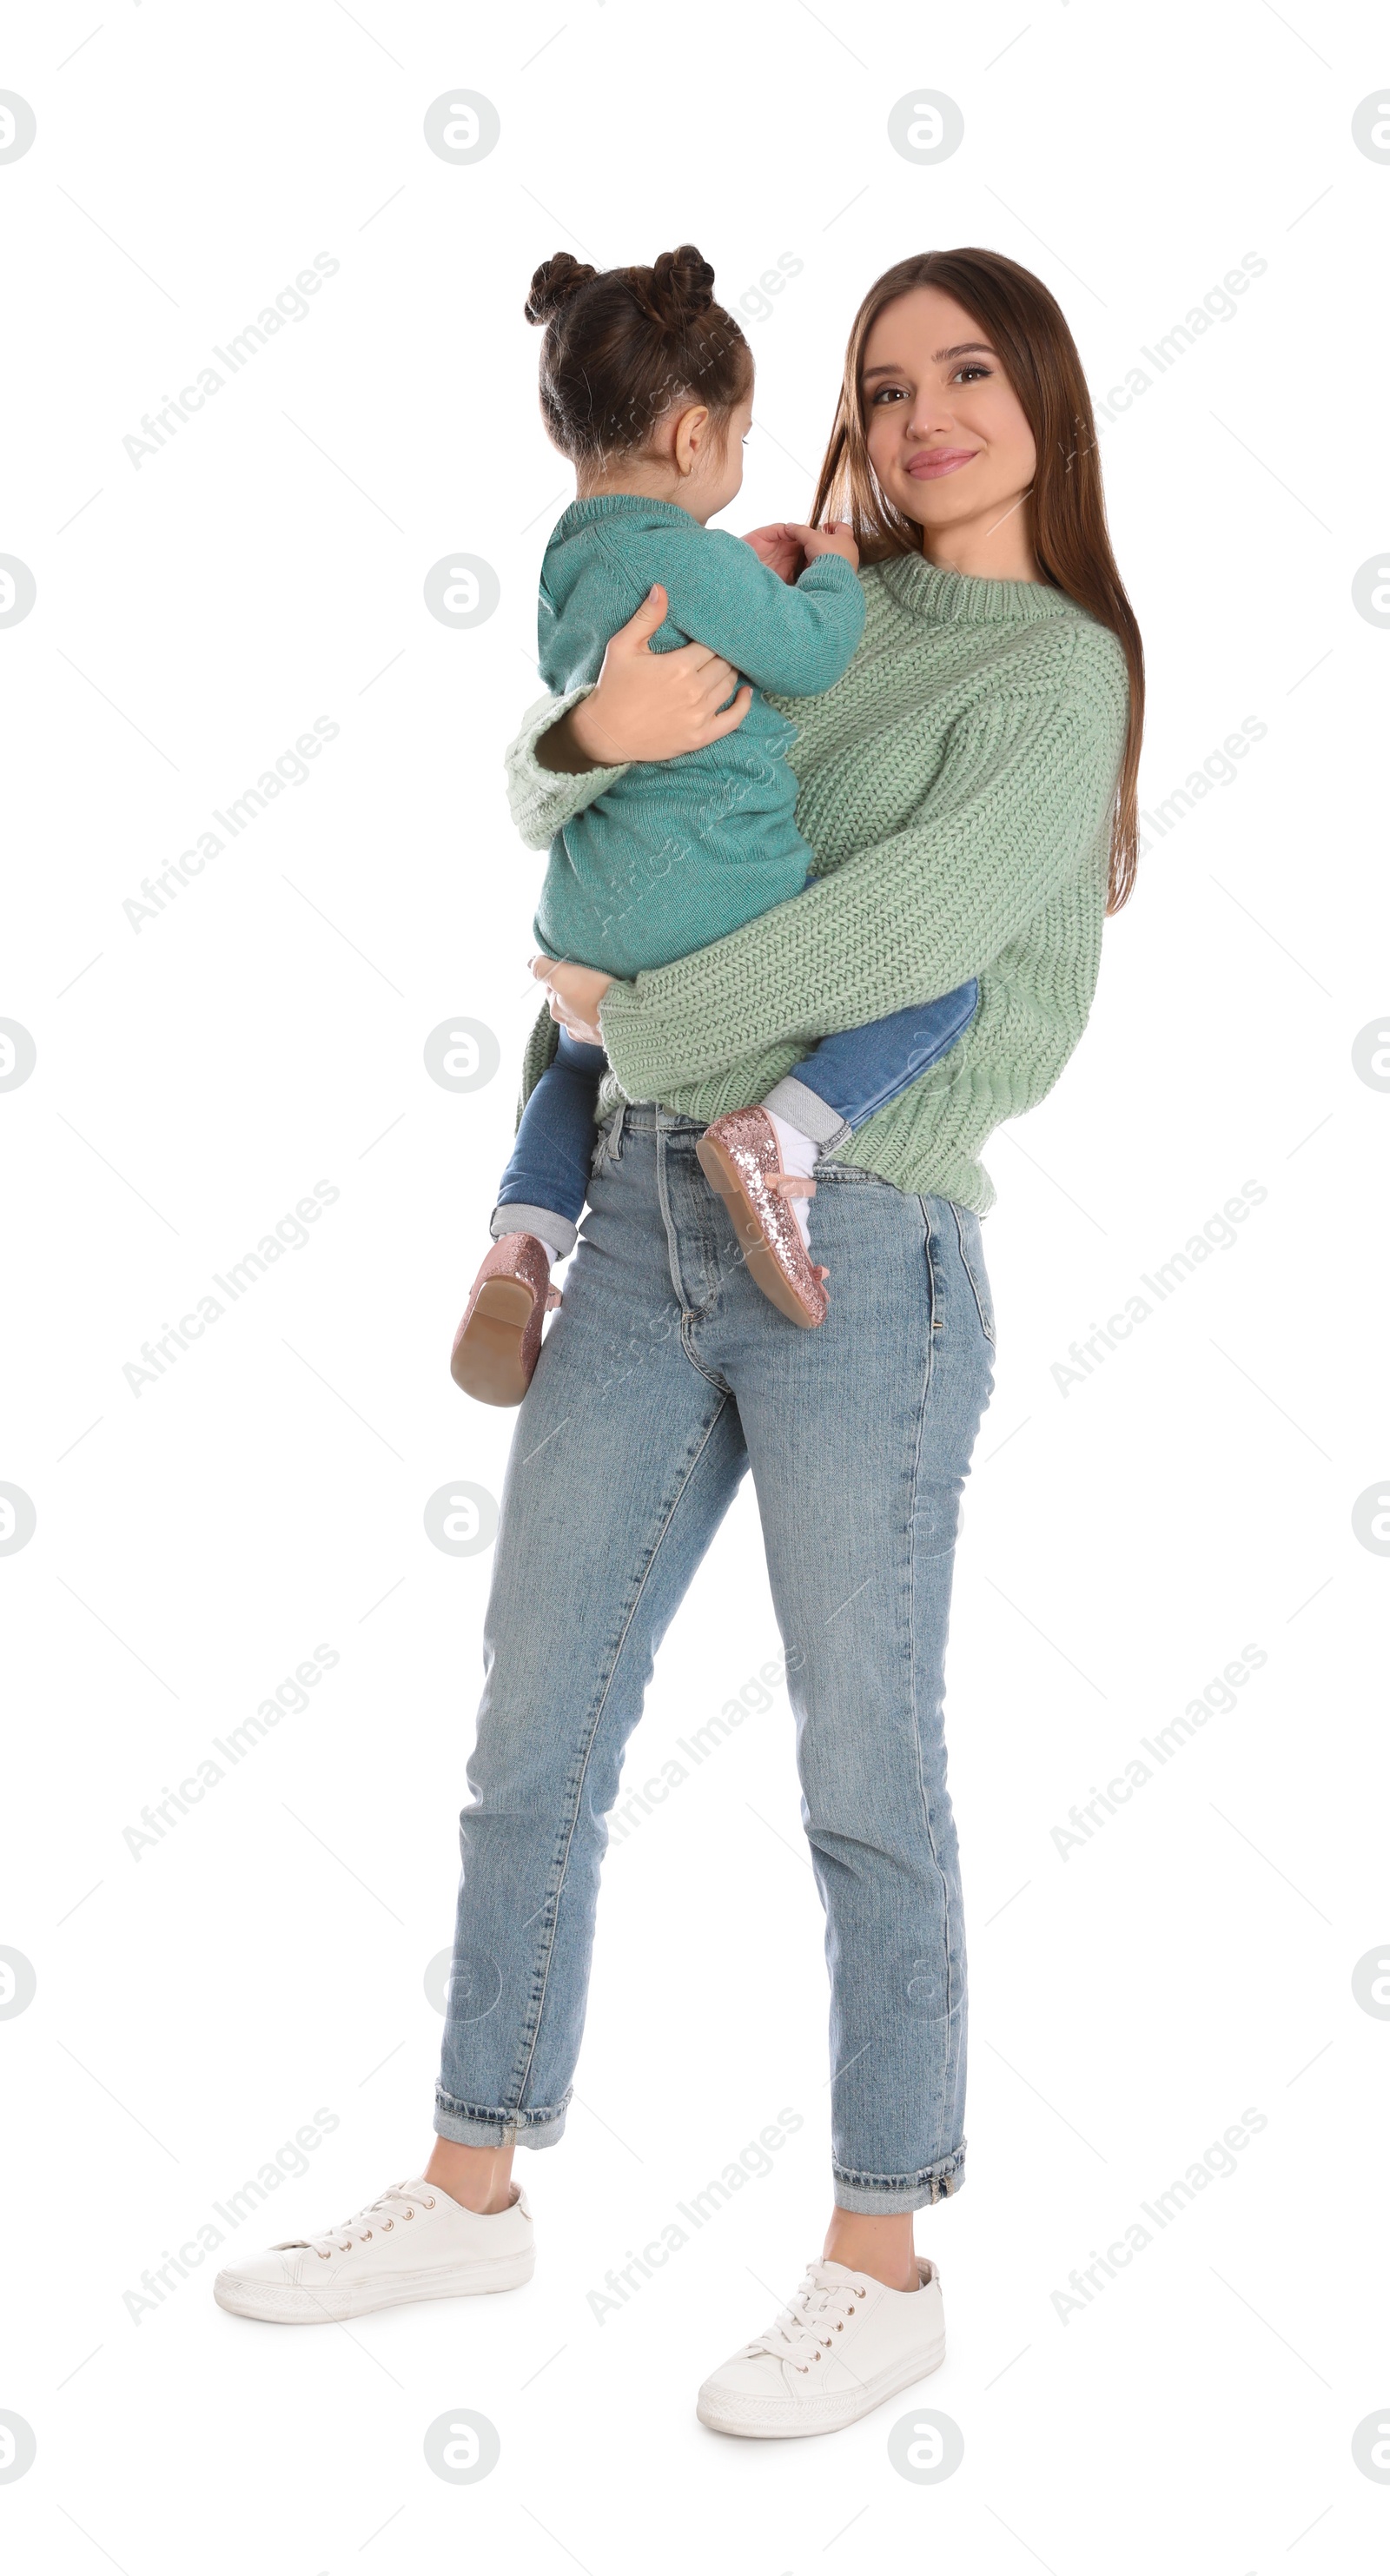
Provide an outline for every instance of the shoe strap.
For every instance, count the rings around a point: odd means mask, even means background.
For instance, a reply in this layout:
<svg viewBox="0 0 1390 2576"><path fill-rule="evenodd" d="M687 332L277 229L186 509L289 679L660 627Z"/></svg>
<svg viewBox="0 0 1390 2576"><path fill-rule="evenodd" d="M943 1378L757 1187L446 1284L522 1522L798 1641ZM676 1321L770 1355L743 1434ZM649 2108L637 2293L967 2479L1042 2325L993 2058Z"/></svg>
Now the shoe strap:
<svg viewBox="0 0 1390 2576"><path fill-rule="evenodd" d="M817 1193L817 1183L809 1177L779 1171L773 1180L773 1187L784 1196L810 1197Z"/></svg>

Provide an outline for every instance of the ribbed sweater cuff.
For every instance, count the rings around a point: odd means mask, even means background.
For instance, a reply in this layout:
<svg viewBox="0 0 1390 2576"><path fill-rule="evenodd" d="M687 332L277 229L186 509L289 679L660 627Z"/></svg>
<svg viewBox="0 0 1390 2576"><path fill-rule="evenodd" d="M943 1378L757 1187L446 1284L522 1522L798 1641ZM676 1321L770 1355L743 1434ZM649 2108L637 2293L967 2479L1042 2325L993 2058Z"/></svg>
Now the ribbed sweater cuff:
<svg viewBox="0 0 1390 2576"><path fill-rule="evenodd" d="M633 983L614 980L600 1006L600 1028L609 1063L627 1100L634 1101L662 1098L662 1086L669 1082L669 1032L658 1018L648 1017Z"/></svg>
<svg viewBox="0 0 1390 2576"><path fill-rule="evenodd" d="M809 585L814 589L860 589L859 575L844 557L831 553L813 559L798 577L796 586L801 589Z"/></svg>
<svg viewBox="0 0 1390 2576"><path fill-rule="evenodd" d="M508 796L513 819L527 847L547 850L559 831L621 777L626 764L574 773L557 773L542 766L536 755L537 741L592 691L592 684L574 689L561 697L547 696L526 713L522 730L506 751Z"/></svg>

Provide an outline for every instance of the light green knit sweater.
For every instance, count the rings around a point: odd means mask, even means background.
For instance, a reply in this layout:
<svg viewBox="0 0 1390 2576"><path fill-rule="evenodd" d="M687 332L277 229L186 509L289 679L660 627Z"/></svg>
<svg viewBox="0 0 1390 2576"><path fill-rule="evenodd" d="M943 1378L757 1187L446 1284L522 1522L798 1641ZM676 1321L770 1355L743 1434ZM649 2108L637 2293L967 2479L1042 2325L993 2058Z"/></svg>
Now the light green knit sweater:
<svg viewBox="0 0 1390 2576"><path fill-rule="evenodd" d="M622 1100L655 1100L702 1121L761 1099L820 1037L935 997L977 976L981 1003L967 1035L913 1087L862 1125L839 1156L915 1193L941 1195L984 1214L996 1193L977 1155L994 1126L1035 1106L1053 1085L1082 1033L1097 980L1107 881L1109 825L1127 716L1126 666L1117 639L1053 587L965 577L904 556L866 571L867 626L844 677L816 699L779 700L798 728L790 756L801 786L796 819L814 854L815 878L805 891L688 958L612 986L601 1012L611 1071L600 1092L599 1116ZM539 767L534 744L578 693L537 707L507 757L513 814L528 845L539 848L622 772L561 776ZM555 1026L544 1014L531 1035L523 1073L523 1099L554 1052Z"/></svg>

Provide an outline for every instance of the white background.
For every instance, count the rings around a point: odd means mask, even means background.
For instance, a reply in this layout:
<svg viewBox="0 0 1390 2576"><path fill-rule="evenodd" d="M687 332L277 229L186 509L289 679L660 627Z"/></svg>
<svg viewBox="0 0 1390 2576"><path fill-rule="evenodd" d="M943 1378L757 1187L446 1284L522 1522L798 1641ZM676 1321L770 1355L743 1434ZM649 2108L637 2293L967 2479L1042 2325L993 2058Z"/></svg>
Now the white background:
<svg viewBox="0 0 1390 2576"><path fill-rule="evenodd" d="M1352 579L1386 542L1379 293L1389 172L1353 144L1352 113L1385 74L1369 11L1010 0L928 20L783 0L722 14L564 0L491 11L429 3L57 1L8 12L0 82L34 106L36 142L0 173L10 386L0 548L32 568L37 605L0 636L10 881L0 1010L33 1034L36 1070L1 1098L10 1379L0 1476L33 1498L36 1534L0 1564L12 1655L3 1940L34 1964L36 1998L3 2025L16 2155L1 2403L34 2428L37 2461L0 2499L24 2571L326 2570L727 2568L732 2576L921 2561L991 2575L1382 2569L1390 2493L1353 2462L1354 2428L1390 2403L1384 2336L1384 2021L1354 2000L1353 1967L1385 1941L1384 1556L1356 1539L1352 1506L1390 1470L1383 1347L1385 1091L1353 1070L1352 1043L1390 1003L1373 727L1389 638L1353 606ZM828 2203L822 1937L780 1691L610 1857L578 2101L560 2150L524 2160L542 2258L528 2290L298 2335L224 2317L204 2266L133 2320L123 2296L322 2108L339 2123L229 2249L325 2225L425 2159L440 2023L424 1974L449 1937L488 1561L431 1545L423 1506L452 1480L498 1492L511 1424L456 1394L446 1359L510 1132L538 863L510 832L500 752L533 696L535 574L571 482L537 426L526 281L555 248L622 262L695 238L732 305L786 252L803 266L747 325L760 373L746 487L729 525L805 512L859 295L907 251L981 242L1031 264L1062 298L1095 390L1152 377L1102 439L1116 547L1150 653L1143 801L1152 812L1248 717L1267 729L1236 775L1147 845L1134 902L1110 927L1092 1026L1053 1098L986 1152L1001 1195L985 1229L1001 1347L959 1554L947 1708L974 1968L969 2188L918 2223L945 2276L950 2353L917 2398L961 2427L964 2464L936 2486L901 2477L886 2444L911 2399L821 2443L737 2444L696 2426L697 2381L767 2317L819 2245ZM626 1775L637 1783L777 1652L750 1494L738 1505L668 1642ZM704 2233L601 2325L586 2296L786 2105L805 2125ZM199 1805L135 1858L123 1832L322 1642L339 1664ZM121 442L321 252L339 271L195 418L136 465ZM1268 2125L1130 2267L1063 2323L1051 2297L1249 2107ZM138 928L122 908L320 715L340 728L310 772ZM1130 1803L1064 1860L1052 1830L1252 1643L1268 1660ZM122 1370L321 1179L340 1196L234 1307L136 1394ZM1053 1368L1249 1179L1268 1196L1124 1343L1063 1392ZM457 168L425 147L424 111L455 82L496 103L497 149ZM916 83L959 102L965 141L935 167L895 152L886 120ZM496 568L500 608L461 632L426 611L424 575L454 549ZM426 2466L425 2428L462 2406L497 2425L500 2465L460 2488ZM497 1032L502 1070L469 1095L430 1080L424 1040L460 1014ZM1266 273L1161 376L1140 357L1250 252Z"/></svg>

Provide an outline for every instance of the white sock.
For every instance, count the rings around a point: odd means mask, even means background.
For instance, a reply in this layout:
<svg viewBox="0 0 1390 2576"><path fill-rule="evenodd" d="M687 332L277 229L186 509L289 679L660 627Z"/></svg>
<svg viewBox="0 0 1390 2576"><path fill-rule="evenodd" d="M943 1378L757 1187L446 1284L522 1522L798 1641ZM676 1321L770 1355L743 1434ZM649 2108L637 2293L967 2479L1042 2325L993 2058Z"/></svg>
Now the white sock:
<svg viewBox="0 0 1390 2576"><path fill-rule="evenodd" d="M822 1150L821 1146L801 1130L769 1110L768 1115L776 1133L783 1168L790 1174L810 1176ZM787 1202L794 1214L804 1242L809 1252L809 1201L802 1196L792 1196Z"/></svg>

